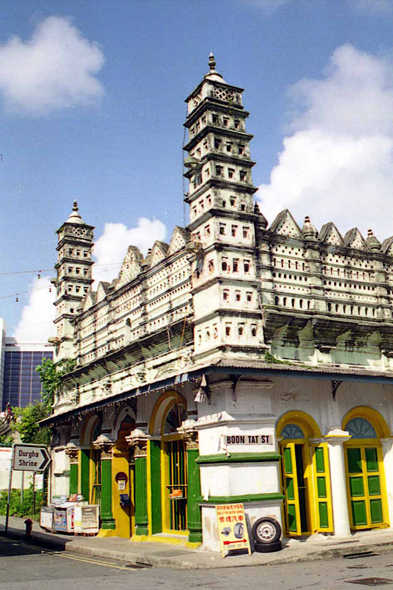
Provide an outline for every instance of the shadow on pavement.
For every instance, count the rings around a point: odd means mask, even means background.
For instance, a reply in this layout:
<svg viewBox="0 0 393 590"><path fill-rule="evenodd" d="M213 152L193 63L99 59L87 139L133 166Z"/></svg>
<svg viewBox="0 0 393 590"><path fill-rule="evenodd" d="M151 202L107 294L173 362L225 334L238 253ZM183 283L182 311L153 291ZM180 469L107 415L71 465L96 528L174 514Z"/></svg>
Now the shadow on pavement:
<svg viewBox="0 0 393 590"><path fill-rule="evenodd" d="M16 529L9 528L9 529L6 533L4 530L0 531L0 557L4 556L34 554L39 553L41 549L47 549L57 551L65 551L67 542L70 539L59 538L53 535L47 536L43 533L34 532L31 538L27 539Z"/></svg>

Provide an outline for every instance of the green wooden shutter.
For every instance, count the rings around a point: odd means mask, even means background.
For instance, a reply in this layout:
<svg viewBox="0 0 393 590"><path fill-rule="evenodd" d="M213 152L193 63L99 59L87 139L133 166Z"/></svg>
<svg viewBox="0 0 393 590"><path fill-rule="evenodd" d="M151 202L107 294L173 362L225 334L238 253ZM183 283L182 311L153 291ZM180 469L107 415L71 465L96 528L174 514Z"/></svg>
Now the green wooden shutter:
<svg viewBox="0 0 393 590"><path fill-rule="evenodd" d="M327 444L323 443L313 447L313 470L314 486L316 501L317 532L333 532L332 504L331 497L330 474L329 470L328 451Z"/></svg>
<svg viewBox="0 0 393 590"><path fill-rule="evenodd" d="M294 443L287 443L282 449L283 490L285 495L285 513L287 534L294 536L302 534L301 533L298 488L295 453L295 447Z"/></svg>

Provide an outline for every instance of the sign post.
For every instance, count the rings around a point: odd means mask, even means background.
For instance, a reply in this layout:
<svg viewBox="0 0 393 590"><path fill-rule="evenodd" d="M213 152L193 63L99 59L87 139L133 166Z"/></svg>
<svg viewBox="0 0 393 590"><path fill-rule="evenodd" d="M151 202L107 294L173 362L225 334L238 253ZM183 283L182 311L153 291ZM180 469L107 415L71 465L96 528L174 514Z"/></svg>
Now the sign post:
<svg viewBox="0 0 393 590"><path fill-rule="evenodd" d="M19 443L14 443L12 449L8 493L5 528L6 532L8 529L9 515L11 491L12 479L12 475L13 471L29 471L34 473L33 480L34 484L33 495L35 504L35 476L36 472L43 472L51 461L49 453L46 447L42 445L27 444Z"/></svg>
<svg viewBox="0 0 393 590"><path fill-rule="evenodd" d="M12 446L11 460L9 470L9 481L8 492L7 505L6 512L5 529L6 533L8 530L9 515L10 503L11 491L12 481L13 465L14 449Z"/></svg>

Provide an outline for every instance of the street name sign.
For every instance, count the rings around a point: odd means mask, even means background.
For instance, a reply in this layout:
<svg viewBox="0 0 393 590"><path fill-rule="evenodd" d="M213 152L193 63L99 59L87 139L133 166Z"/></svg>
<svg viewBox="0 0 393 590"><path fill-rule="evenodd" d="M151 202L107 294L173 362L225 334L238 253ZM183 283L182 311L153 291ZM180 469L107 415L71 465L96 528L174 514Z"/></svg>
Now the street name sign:
<svg viewBox="0 0 393 590"><path fill-rule="evenodd" d="M40 472L45 470L51 460L47 448L44 446L39 445L19 444L14 444L13 470L20 471Z"/></svg>

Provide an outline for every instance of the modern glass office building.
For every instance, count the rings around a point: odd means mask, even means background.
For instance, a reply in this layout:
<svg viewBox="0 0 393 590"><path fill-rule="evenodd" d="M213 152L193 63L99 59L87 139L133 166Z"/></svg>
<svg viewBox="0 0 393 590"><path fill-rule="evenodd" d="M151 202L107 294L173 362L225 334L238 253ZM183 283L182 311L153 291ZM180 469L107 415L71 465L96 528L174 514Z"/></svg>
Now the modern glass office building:
<svg viewBox="0 0 393 590"><path fill-rule="evenodd" d="M19 343L13 338L6 338L4 356L3 388L2 403L2 411L8 403L12 406L26 407L29 403L39 402L41 398L41 384L39 374L35 371L36 367L42 363L43 359L49 358L53 359L53 352L52 348L40 343L27 344L23 343Z"/></svg>

